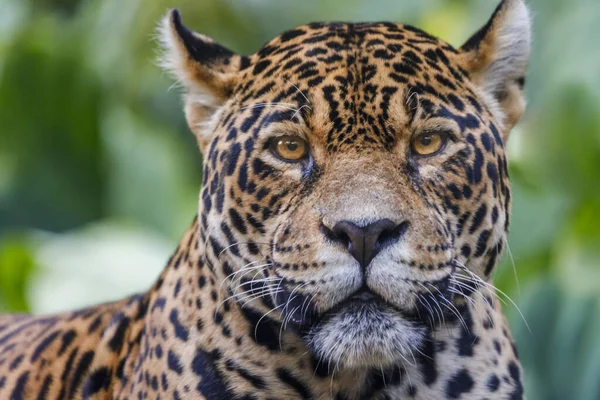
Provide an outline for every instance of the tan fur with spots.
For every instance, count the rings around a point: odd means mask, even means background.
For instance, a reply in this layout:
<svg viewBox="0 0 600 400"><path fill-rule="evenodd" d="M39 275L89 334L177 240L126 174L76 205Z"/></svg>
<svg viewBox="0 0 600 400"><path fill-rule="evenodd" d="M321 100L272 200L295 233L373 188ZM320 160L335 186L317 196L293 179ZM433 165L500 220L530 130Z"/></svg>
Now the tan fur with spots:
<svg viewBox="0 0 600 400"><path fill-rule="evenodd" d="M511 198L505 143L524 109L523 86L530 46L529 14L522 0L503 0L489 23L459 49L410 26L387 23L365 24L328 23L301 26L278 36L253 55L242 57L185 27L177 10L169 13L160 28L165 54L162 64L183 84L186 117L205 159L198 215L155 285L146 293L118 302L48 317L0 316L0 398L20 399L447 399L523 399L520 365L510 332L495 295L491 278L507 237ZM288 137L291 153L299 144L308 150L296 159L284 158L275 145Z"/></svg>

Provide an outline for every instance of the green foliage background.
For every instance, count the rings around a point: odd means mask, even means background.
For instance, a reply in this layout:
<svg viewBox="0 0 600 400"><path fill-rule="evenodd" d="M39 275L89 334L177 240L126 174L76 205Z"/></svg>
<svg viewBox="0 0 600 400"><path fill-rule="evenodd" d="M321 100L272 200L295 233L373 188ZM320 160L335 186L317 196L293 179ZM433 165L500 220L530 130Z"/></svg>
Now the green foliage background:
<svg viewBox="0 0 600 400"><path fill-rule="evenodd" d="M0 0L0 311L44 312L111 298L120 293L140 290L155 278L158 268L146 269L138 256L155 252L161 265L194 214L201 174L201 160L194 141L185 126L177 90L169 90L172 83L155 65L154 26L169 7L180 7L187 24L238 52L251 53L278 32L312 20L388 20L411 23L458 45L487 20L497 2L490 0L303 0L154 0ZM526 373L529 399L600 399L600 61L597 39L600 4L597 0L530 0L535 30L533 55L527 86L529 105L527 114L509 142L514 202L510 248L496 277L496 284L518 304L524 318L508 300L505 308L518 342ZM57 283L70 284L75 291L55 290ZM73 261L71 253L85 250L87 255ZM84 277L87 270L95 268L98 275ZM128 238L114 242L115 234Z"/></svg>

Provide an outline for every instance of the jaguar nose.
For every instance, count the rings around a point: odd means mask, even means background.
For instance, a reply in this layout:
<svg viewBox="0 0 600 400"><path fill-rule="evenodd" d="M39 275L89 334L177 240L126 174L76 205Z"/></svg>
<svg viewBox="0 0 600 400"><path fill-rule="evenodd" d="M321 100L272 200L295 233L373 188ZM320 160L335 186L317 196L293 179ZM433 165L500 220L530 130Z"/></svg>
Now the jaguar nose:
<svg viewBox="0 0 600 400"><path fill-rule="evenodd" d="M388 219L381 219L366 225L359 225L351 221L344 220L339 222L330 230L326 229L327 236L331 239L343 245L348 251L360 264L364 270L377 254L385 248L398 242L408 228L408 221L397 224Z"/></svg>

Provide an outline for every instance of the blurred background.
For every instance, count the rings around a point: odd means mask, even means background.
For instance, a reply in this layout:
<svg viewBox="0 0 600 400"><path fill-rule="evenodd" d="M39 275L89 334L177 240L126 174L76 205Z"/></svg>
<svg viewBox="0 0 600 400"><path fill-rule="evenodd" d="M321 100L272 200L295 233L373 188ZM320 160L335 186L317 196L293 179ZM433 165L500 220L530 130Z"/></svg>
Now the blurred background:
<svg viewBox="0 0 600 400"><path fill-rule="evenodd" d="M186 128L177 91L155 64L154 26L169 7L181 8L186 24L240 53L252 53L273 36L296 25L317 20L388 20L414 24L458 46L488 20L498 0L228 0L0 0L0 312L53 312L113 299L145 289L153 282L195 214L201 175L201 159L194 140ZM528 399L600 399L600 50L598 46L600 7L598 0L528 0L534 18L534 47L527 85L529 108L509 143L514 203L510 244L494 282L519 306L522 314L507 300L505 307L514 331L526 373Z"/></svg>

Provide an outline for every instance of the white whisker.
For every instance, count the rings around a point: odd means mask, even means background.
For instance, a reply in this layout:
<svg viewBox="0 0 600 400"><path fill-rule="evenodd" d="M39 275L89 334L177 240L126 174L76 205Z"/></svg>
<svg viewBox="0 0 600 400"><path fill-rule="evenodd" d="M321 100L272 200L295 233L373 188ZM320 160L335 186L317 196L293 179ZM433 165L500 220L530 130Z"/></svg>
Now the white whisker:
<svg viewBox="0 0 600 400"><path fill-rule="evenodd" d="M291 111L296 111L297 109L295 105L295 104L290 103L274 102L267 102L265 103L259 103L246 106L240 108L240 110L252 109L257 108L262 108L270 106L276 107L280 107L285 108Z"/></svg>
<svg viewBox="0 0 600 400"><path fill-rule="evenodd" d="M523 314L520 309L510 296L492 284L483 280L477 275L471 271L462 264L457 262L463 271L467 272L471 276L462 275L463 278L470 278L471 282L477 284L483 285L487 289L489 293L493 295L505 304L506 304L498 294L499 293L514 306L517 311L520 315L529 332L531 333L531 330Z"/></svg>

